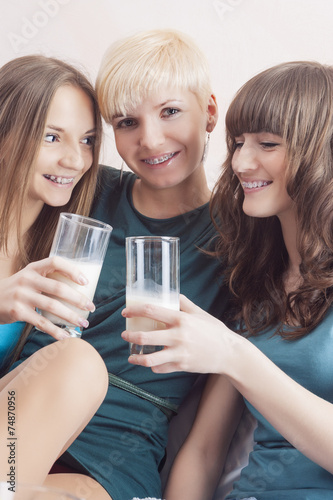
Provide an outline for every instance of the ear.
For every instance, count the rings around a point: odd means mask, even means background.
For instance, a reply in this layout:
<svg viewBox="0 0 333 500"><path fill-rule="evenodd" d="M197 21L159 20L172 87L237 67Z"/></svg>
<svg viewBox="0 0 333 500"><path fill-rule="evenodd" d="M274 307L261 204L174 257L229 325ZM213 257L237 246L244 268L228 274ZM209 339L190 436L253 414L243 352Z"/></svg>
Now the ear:
<svg viewBox="0 0 333 500"><path fill-rule="evenodd" d="M207 113L208 119L206 129L207 132L212 132L214 129L216 125L218 118L218 106L216 100L215 94L211 94L211 95L208 102L207 109Z"/></svg>

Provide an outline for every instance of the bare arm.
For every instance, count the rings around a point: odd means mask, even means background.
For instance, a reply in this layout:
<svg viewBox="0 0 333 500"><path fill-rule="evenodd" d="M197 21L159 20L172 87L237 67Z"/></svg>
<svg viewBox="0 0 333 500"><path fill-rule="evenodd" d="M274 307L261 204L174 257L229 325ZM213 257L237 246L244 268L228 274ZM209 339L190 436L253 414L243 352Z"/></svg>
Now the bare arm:
<svg viewBox="0 0 333 500"><path fill-rule="evenodd" d="M232 384L291 444L316 463L333 473L333 405L305 389L284 373L248 340L234 333L221 322L206 313L186 299L182 297L181 306L182 311L170 314L170 310L149 306L124 310L125 314L146 315L166 323L168 329L157 332L124 332L123 338L135 343L165 345L166 349L152 354L130 357L130 362L152 367L153 371L162 373L181 370L206 373L217 373L225 375Z"/></svg>
<svg viewBox="0 0 333 500"><path fill-rule="evenodd" d="M32 263L10 277L0 280L0 323L11 323L17 321L23 321L34 325L57 339L64 338L64 331L36 312L35 308L48 311L78 326L86 326L81 324L83 318L56 299L61 299L74 305L83 311L94 310L94 304L83 295L70 288L67 284L59 282L47 276L55 272L60 272L79 284L84 284L83 277L77 269L65 260L58 257L51 257ZM52 295L53 298L44 294Z"/></svg>
<svg viewBox="0 0 333 500"><path fill-rule="evenodd" d="M239 422L243 407L243 399L224 376L211 375L208 380L202 396L195 421L187 439L178 454L171 470L164 496L168 500L210 500L213 495L224 467L226 456L233 436Z"/></svg>

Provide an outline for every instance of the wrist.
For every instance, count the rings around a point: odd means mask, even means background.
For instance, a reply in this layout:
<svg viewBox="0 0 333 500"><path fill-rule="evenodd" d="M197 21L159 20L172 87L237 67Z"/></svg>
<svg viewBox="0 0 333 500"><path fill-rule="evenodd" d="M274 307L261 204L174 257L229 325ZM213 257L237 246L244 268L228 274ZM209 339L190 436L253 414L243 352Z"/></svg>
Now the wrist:
<svg viewBox="0 0 333 500"><path fill-rule="evenodd" d="M249 364L251 364L251 358L253 354L252 350L253 346L249 340L242 336L230 330L230 334L228 339L228 343L224 358L223 374L228 378L233 385L241 383L249 368Z"/></svg>

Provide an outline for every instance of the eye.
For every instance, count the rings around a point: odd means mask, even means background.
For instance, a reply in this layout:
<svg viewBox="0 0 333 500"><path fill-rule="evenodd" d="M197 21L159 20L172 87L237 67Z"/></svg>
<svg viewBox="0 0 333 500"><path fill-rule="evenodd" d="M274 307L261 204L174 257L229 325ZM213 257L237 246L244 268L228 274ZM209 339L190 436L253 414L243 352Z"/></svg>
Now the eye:
<svg viewBox="0 0 333 500"><path fill-rule="evenodd" d="M244 142L240 141L235 141L234 144L234 148L235 150L240 149L241 149L242 145L243 147Z"/></svg>
<svg viewBox="0 0 333 500"><path fill-rule="evenodd" d="M94 146L96 137L94 136L88 136L84 138L81 142L86 145L90 147L92 147Z"/></svg>
<svg viewBox="0 0 333 500"><path fill-rule="evenodd" d="M136 122L135 121L134 119L130 118L125 118L116 123L115 128L117 129L128 128L134 126Z"/></svg>
<svg viewBox="0 0 333 500"><path fill-rule="evenodd" d="M181 111L177 108L171 107L169 107L162 110L162 116L167 116L165 117L172 116L173 116L179 113Z"/></svg>
<svg viewBox="0 0 333 500"><path fill-rule="evenodd" d="M271 142L265 141L267 142L261 142L260 145L265 149L273 149L281 144L275 142Z"/></svg>
<svg viewBox="0 0 333 500"><path fill-rule="evenodd" d="M44 138L44 141L48 143L52 143L56 142L59 138L58 135L51 133L47 133Z"/></svg>

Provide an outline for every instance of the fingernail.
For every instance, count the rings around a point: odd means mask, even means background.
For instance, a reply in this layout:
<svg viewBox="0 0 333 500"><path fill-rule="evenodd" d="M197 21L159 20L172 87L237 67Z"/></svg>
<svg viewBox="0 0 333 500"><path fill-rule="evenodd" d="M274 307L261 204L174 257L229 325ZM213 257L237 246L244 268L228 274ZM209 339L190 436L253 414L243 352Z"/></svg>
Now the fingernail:
<svg viewBox="0 0 333 500"><path fill-rule="evenodd" d="M87 285L88 284L88 280L87 279L84 275L80 274L78 278L79 283L83 285Z"/></svg>
<svg viewBox="0 0 333 500"><path fill-rule="evenodd" d="M86 309L90 311L90 312L94 312L95 310L95 306L93 302L89 301L88 301L86 305Z"/></svg>
<svg viewBox="0 0 333 500"><path fill-rule="evenodd" d="M80 326L84 327L82 328L87 328L89 326L89 322L86 319L80 318L78 322Z"/></svg>

